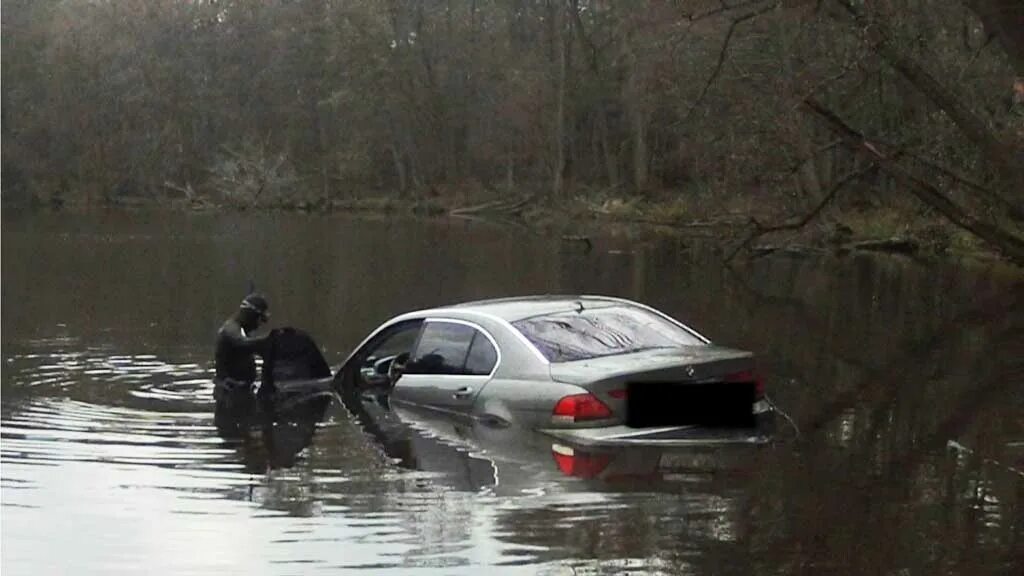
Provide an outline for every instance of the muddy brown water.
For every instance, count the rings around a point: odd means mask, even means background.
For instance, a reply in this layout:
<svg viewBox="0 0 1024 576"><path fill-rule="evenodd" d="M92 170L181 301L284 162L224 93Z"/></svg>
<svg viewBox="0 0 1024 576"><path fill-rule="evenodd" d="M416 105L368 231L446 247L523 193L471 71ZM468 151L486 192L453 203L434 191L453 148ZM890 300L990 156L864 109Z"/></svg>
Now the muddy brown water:
<svg viewBox="0 0 1024 576"><path fill-rule="evenodd" d="M712 242L626 229L591 234L592 249L551 232L460 220L394 220L337 216L149 213L34 213L6 210L2 215L2 573L377 574L964 574L1020 574L1024 561L1024 290L1021 273L1001 266L919 262L900 257L767 257L726 267ZM444 425L414 425L397 451L368 432L343 406L332 405L310 434L252 432L240 440L221 437L212 423L212 336L246 291L250 277L271 298L273 325L302 327L317 339L332 367L375 325L398 312L461 300L532 293L602 293L637 299L665 310L720 343L752 350L760 355L770 394L795 422L775 444L739 453L723 451L618 454L603 475L570 468L542 443L527 450L508 437L446 436Z"/></svg>

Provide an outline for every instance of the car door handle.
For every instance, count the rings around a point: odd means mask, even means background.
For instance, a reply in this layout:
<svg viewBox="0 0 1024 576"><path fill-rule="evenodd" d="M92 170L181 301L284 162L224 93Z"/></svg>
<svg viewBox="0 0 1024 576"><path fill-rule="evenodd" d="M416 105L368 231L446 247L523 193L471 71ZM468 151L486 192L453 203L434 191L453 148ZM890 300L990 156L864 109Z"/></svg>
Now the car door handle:
<svg viewBox="0 0 1024 576"><path fill-rule="evenodd" d="M452 397L456 398L464 398L471 395L473 392L473 388L468 386L456 390Z"/></svg>

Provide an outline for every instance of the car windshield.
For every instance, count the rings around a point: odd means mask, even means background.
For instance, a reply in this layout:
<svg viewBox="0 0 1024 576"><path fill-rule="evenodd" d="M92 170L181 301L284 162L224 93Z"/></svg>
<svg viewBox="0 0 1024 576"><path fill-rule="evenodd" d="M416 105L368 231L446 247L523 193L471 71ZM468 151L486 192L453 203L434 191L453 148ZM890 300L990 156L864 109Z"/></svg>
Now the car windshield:
<svg viewBox="0 0 1024 576"><path fill-rule="evenodd" d="M513 322L514 326L551 362L565 362L588 359L660 348L671 348L706 344L700 338L657 314L643 309L623 306L614 306L569 312L563 312L532 317Z"/></svg>

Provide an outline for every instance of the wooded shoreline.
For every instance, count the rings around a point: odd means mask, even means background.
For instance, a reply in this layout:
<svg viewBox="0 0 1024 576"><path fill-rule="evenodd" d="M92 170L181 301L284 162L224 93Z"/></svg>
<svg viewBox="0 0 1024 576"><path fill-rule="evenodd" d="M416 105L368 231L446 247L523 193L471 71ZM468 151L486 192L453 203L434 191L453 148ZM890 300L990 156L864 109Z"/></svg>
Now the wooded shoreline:
<svg viewBox="0 0 1024 576"><path fill-rule="evenodd" d="M342 215L395 218L470 219L551 232L565 242L579 242L585 251L590 249L590 236L608 227L624 226L689 237L716 247L725 260L755 258L770 254L794 256L868 252L896 254L920 259L986 261L1005 259L982 243L938 218L920 215L909 221L904 213L885 209L842 214L790 216L737 210L735 206L686 206L675 194L666 193L660 198L611 198L600 194L582 195L560 203L536 202L534 195L506 196L465 205L451 198L416 199L394 194L377 194L334 200L330 204L292 203L255 206L173 195L148 195L91 203L44 204L4 201L4 209L72 212L162 210L202 213L303 213L313 215Z"/></svg>
<svg viewBox="0 0 1024 576"><path fill-rule="evenodd" d="M193 2L189 0L74 2L13 0L4 4L2 23L2 169L4 202L64 207L137 204L316 210L366 207L458 214L518 211L696 226L728 221L748 248L781 234L808 236L821 246L867 241L909 248L899 237L942 250L992 251L1024 267L1024 4L1019 0L898 0L887 2L747 0L611 1L603 0L462 0Z"/></svg>

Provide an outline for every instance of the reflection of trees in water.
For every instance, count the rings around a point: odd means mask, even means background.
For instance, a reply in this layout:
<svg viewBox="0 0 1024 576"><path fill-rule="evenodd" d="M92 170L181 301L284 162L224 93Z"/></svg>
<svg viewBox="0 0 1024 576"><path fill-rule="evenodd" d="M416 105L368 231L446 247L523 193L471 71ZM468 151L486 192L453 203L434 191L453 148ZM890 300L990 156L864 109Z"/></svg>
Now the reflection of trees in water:
<svg viewBox="0 0 1024 576"><path fill-rule="evenodd" d="M966 272L959 267L925 266L902 259L768 259L721 271L695 255L655 247L637 256L631 267L604 267L630 280L636 296L686 320L716 340L756 350L769 367L769 392L795 415L805 435L796 452L767 451L741 519L757 562L770 570L879 574L906 567L913 573L933 573L951 568L960 572L999 573L1006 570L1024 532L1024 480L1000 463L1022 462L1022 449L1010 444L1024 440L1024 400L1019 393L1024 366L1024 319L1020 315L1024 291L1011 273L1001 278L999 268ZM642 522L616 511L599 525L605 527L622 522ZM945 447L953 438L978 452L958 455ZM679 556L690 548L678 543ZM666 282L666 266L675 270Z"/></svg>
<svg viewBox="0 0 1024 576"><path fill-rule="evenodd" d="M782 472L766 477L752 490L755 530L751 547L764 552L764 561L775 566L814 566L817 573L880 574L903 568L914 574L946 573L1003 574L1020 542L1021 481L994 467L921 447L910 455L889 456L871 453L853 455L822 445L804 448L799 454L789 454L769 463Z"/></svg>
<svg viewBox="0 0 1024 576"><path fill-rule="evenodd" d="M896 280L883 269L858 270L859 280L851 287L867 300L851 307L868 313L864 323L850 321L847 333L830 339L828 354L838 358L836 372L850 372L841 388L805 379L790 395L806 395L802 420L807 437L798 456L775 467L785 473L765 478L773 486L759 492L762 498L775 498L792 503L774 523L785 527L782 536L765 538L775 548L800 547L800 560L855 573L878 573L908 565L914 573L954 566L980 572L1004 570L1020 534L1021 479L1004 469L946 456L946 441L967 436L967 442L996 454L1006 454L1009 440L1024 438L1024 427L1017 416L1023 407L1017 391L1024 365L1017 351L1024 350L1024 331L1013 314L1020 300L1020 290L983 290L984 286L956 286L942 281L892 288ZM835 335L833 325L815 317L813 300L765 296L747 285L752 310L769 306L785 311L813 333ZM978 519L978 489L964 491L964 482L986 492L983 501L990 513ZM904 303L916 293L925 306ZM983 480L993 475L1007 478L1002 483ZM828 310L843 310L837 303L830 303ZM978 290L977 298L964 290Z"/></svg>
<svg viewBox="0 0 1024 576"><path fill-rule="evenodd" d="M518 544L537 547L530 552L541 562L559 562L586 568L586 573L619 573L630 568L645 570L663 570L669 573L751 574L754 559L749 550L744 515L744 490L713 484L678 485L679 492L663 494L640 494L613 496L599 503L575 502L569 499L535 508L512 508L498 517L499 529L506 539Z"/></svg>

